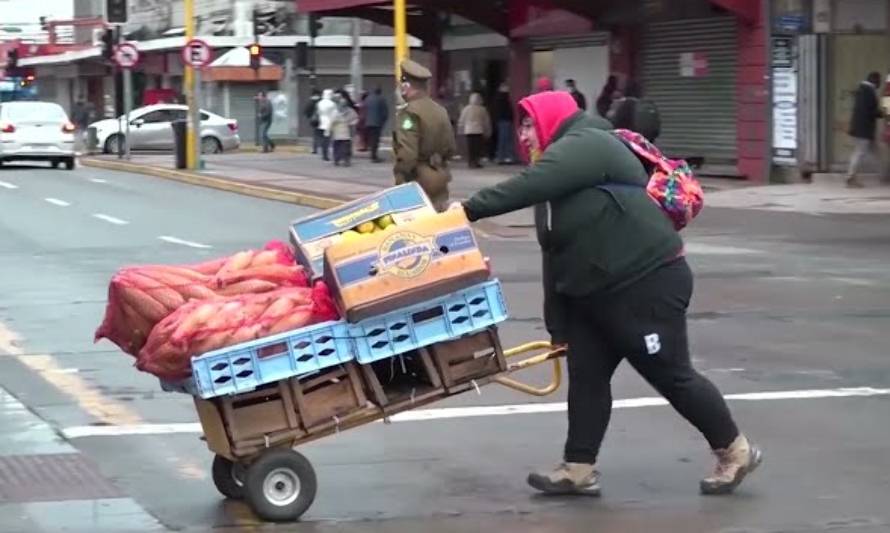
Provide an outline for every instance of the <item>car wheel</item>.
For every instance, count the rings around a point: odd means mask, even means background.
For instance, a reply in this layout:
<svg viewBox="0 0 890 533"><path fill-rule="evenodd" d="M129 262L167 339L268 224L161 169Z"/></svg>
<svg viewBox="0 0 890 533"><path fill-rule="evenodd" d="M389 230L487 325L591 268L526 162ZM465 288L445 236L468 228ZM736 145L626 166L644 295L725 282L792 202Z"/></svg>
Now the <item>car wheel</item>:
<svg viewBox="0 0 890 533"><path fill-rule="evenodd" d="M118 153L119 149L122 149L122 143L126 141L124 141L124 136L119 134L114 134L106 139L103 150L105 154L114 154Z"/></svg>
<svg viewBox="0 0 890 533"><path fill-rule="evenodd" d="M65 168L70 171L75 169L76 163L75 164L75 160L72 156L71 158L67 158L65 161Z"/></svg>
<svg viewBox="0 0 890 533"><path fill-rule="evenodd" d="M49 163L51 164L51 168L56 169L58 169L60 165L61 162L58 160L53 160Z"/></svg>
<svg viewBox="0 0 890 533"><path fill-rule="evenodd" d="M222 153L223 149L221 144L219 140L215 138L211 137L204 137L201 141L201 150L203 154L215 154Z"/></svg>

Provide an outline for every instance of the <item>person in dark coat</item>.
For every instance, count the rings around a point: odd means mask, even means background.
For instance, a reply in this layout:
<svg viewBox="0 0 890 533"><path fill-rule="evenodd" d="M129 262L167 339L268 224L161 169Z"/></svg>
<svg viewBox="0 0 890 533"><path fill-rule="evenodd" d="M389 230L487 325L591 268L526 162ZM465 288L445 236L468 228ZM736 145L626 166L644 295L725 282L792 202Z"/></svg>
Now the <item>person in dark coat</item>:
<svg viewBox="0 0 890 533"><path fill-rule="evenodd" d="M510 98L509 86L506 84L502 84L499 89L494 102L494 118L496 122L497 145L496 156L497 161L500 165L513 163L515 159L514 140L514 130L513 126L514 114L513 104Z"/></svg>
<svg viewBox="0 0 890 533"><path fill-rule="evenodd" d="M313 137L312 154L317 154L323 143L324 139L324 132L319 126L320 123L317 108L322 95L321 91L317 88L313 88L311 98L304 107L303 114L310 126L313 132Z"/></svg>
<svg viewBox="0 0 890 533"><path fill-rule="evenodd" d="M580 91L578 90L575 79L567 79L565 82L566 88L569 93L575 101L579 109L586 111L587 109L587 103L585 95Z"/></svg>
<svg viewBox="0 0 890 533"><path fill-rule="evenodd" d="M881 75L877 72L871 72L858 88L856 92L849 132L854 141L855 145L850 161L846 185L851 188L862 188L862 183L856 178L864 158L868 157L880 161L880 157L876 140L876 132L877 120L884 116L884 112L880 109L878 95L881 84Z"/></svg>
<svg viewBox="0 0 890 533"><path fill-rule="evenodd" d="M610 75L599 96L596 102L596 107L597 111L601 117L606 117L611 108L615 93L617 89L618 83L617 77L614 75Z"/></svg>
<svg viewBox="0 0 890 533"><path fill-rule="evenodd" d="M368 97L365 103L365 126L367 131L368 143L372 162L381 162L378 154L382 130L388 121L389 111L386 101L382 94L382 89L378 86Z"/></svg>
<svg viewBox="0 0 890 533"><path fill-rule="evenodd" d="M569 373L568 410L569 428L562 463L552 471L531 473L528 484L544 493L596 495L600 494L599 453L612 410L611 377L624 358L662 394L672 406L703 434L717 458L715 472L701 481L700 489L703 494L729 494L762 462L762 451L740 432L719 390L692 366L687 335L687 310L692 294L693 276L683 254L683 241L666 215L645 191L649 176L640 160L608 130L604 119L584 114L569 95L563 92L542 92L520 101L520 145L533 163L513 178L476 192L470 199L451 208L462 208L471 222L546 203L550 211L546 220L536 219L539 238L546 255L544 282L550 293L545 299L545 322L555 344L566 344Z"/></svg>

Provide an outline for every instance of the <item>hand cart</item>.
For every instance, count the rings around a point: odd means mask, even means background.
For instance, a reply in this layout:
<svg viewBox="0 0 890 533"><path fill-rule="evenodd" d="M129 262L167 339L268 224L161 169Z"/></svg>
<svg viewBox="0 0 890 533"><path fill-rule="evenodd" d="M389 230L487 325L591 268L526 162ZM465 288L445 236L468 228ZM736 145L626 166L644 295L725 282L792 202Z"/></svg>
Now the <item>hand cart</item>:
<svg viewBox="0 0 890 533"><path fill-rule="evenodd" d="M427 350L419 350L418 365L427 369L434 378L429 390L416 395L413 389L409 397L391 398L380 386L369 365L343 364L314 377L284 379L255 391L205 400L196 396L195 401L207 445L214 454L212 477L216 487L226 498L243 499L260 518L269 521L293 521L299 519L315 500L317 486L316 474L309 460L294 448L335 433L381 420L388 421L389 417L492 382L535 396L546 396L558 390L562 380L561 359L565 354L564 348L554 348L549 342L533 342L502 351L495 328L483 332ZM508 375L547 362L552 362L552 379L546 387L536 387L517 380ZM493 350L491 357L479 358L478 353L481 346L490 346ZM481 375L494 364L498 371L477 379L468 379L475 375ZM506 361L527 354L535 354L515 362Z"/></svg>

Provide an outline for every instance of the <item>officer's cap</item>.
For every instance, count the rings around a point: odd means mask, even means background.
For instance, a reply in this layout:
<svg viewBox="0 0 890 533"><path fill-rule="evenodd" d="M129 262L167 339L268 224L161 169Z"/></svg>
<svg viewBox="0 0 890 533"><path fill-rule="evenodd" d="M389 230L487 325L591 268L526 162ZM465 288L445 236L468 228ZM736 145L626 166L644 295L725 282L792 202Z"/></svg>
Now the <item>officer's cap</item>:
<svg viewBox="0 0 890 533"><path fill-rule="evenodd" d="M424 81L428 80L433 76L429 69L410 59L405 59L400 63L401 73L401 80L409 82L414 81Z"/></svg>

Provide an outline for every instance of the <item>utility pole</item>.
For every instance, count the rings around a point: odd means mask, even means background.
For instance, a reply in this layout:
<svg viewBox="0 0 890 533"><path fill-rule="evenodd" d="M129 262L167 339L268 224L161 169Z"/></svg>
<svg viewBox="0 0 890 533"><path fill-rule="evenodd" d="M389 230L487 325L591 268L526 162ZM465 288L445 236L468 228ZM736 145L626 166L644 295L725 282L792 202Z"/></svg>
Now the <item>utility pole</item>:
<svg viewBox="0 0 890 533"><path fill-rule="evenodd" d="M354 95L357 101L363 90L362 77L363 79L362 64L361 37L360 18L352 18L352 43L350 72L351 76L351 83L354 89Z"/></svg>
<svg viewBox="0 0 890 533"><path fill-rule="evenodd" d="M197 139L199 124L195 122L194 117L198 115L198 104L196 96L195 78L193 68L188 65L184 65L184 73L183 86L189 110L189 117L186 138L186 156L187 168L195 171L198 167L198 146ZM194 0L184 0L185 36L187 42L194 38L195 29L194 22Z"/></svg>
<svg viewBox="0 0 890 533"><path fill-rule="evenodd" d="M395 43L395 73L397 81L400 79L400 62L408 57L407 34L407 23L406 0L394 0L394 17Z"/></svg>

